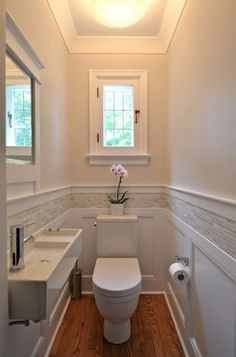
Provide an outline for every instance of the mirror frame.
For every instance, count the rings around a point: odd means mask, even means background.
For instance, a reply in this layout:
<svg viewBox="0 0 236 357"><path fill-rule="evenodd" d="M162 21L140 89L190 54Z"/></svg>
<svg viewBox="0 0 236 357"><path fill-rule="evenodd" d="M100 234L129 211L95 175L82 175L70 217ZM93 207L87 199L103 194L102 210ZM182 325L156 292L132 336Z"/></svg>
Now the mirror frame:
<svg viewBox="0 0 236 357"><path fill-rule="evenodd" d="M40 189L40 131L40 124L39 126L40 118L39 112L40 102L40 73L44 66L41 60L18 26L8 12L6 12L6 53L10 54L11 59L13 57L30 76L30 77L34 79L34 96L35 100L33 109L35 114L32 137L34 137L34 158L33 165L27 165L7 164L7 196L8 200L20 196L31 195L37 193Z"/></svg>

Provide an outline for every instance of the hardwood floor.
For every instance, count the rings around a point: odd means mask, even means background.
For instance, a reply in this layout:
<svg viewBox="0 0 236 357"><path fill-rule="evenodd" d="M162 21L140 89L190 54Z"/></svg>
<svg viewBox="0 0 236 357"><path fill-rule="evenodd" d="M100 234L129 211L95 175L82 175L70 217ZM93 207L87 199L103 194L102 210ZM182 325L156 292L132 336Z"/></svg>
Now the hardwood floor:
<svg viewBox="0 0 236 357"><path fill-rule="evenodd" d="M166 303L164 295L156 295L147 294L141 295L138 307L132 319L132 335L129 341L120 345L112 345L103 338L103 321L96 307L93 295L85 295L78 301L71 301L60 327L49 357L91 357L96 356L111 357L183 357L184 354Z"/></svg>

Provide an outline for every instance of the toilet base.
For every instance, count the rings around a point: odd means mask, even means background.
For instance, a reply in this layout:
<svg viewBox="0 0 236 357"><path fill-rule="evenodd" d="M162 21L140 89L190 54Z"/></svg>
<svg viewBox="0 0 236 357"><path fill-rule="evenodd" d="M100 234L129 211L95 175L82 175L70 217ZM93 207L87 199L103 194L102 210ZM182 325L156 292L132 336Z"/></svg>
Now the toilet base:
<svg viewBox="0 0 236 357"><path fill-rule="evenodd" d="M104 336L107 341L114 344L120 344L125 342L130 338L131 332L130 319L126 320L121 323L112 323L112 322L105 319L104 320Z"/></svg>

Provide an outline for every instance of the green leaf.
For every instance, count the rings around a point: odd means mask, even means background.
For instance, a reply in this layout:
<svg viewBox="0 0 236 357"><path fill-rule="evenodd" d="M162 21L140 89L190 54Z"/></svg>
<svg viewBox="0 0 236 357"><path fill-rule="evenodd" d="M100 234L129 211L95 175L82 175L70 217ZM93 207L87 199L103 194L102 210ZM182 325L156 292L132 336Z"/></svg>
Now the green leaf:
<svg viewBox="0 0 236 357"><path fill-rule="evenodd" d="M125 191L120 199L121 200L122 200L126 197L125 196L128 192L129 191Z"/></svg>
<svg viewBox="0 0 236 357"><path fill-rule="evenodd" d="M126 197L128 198L120 199L119 200L117 203L121 204L128 200L130 198Z"/></svg>
<svg viewBox="0 0 236 357"><path fill-rule="evenodd" d="M106 193L107 198L110 203L115 204L121 204L128 200L130 198L124 196L129 192L127 191L125 191L122 195L121 198L117 199L119 200L113 198L108 194Z"/></svg>
<svg viewBox="0 0 236 357"><path fill-rule="evenodd" d="M117 200L113 198L108 194L106 194L109 202L113 204L117 204Z"/></svg>

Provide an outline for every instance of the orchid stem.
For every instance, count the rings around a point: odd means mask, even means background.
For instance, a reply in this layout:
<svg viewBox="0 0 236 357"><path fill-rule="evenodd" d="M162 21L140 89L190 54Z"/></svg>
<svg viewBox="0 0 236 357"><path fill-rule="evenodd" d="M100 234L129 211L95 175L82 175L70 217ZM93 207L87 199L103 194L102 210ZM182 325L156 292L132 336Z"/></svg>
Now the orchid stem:
<svg viewBox="0 0 236 357"><path fill-rule="evenodd" d="M122 180L122 177L120 177L119 182L117 189L117 204L119 200L119 191Z"/></svg>

